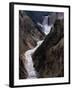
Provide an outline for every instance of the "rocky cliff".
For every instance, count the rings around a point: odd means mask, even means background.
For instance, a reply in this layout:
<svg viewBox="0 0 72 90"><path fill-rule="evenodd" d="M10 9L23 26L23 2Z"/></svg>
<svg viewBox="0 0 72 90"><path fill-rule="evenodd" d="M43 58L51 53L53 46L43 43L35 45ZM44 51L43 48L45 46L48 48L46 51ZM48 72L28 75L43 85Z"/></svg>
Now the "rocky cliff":
<svg viewBox="0 0 72 90"><path fill-rule="evenodd" d="M25 57L24 56L25 51L26 51L35 47L37 43L37 41L41 40L45 38L45 34L37 29L34 23L30 17L23 11L20 11L19 14L19 78L22 79L26 78L27 77L27 73L24 66Z"/></svg>
<svg viewBox="0 0 72 90"><path fill-rule="evenodd" d="M38 46L38 48L34 53L32 57L33 59L35 70L37 71L38 75L39 78L54 77L63 77L64 75L64 27L63 23L64 25L64 20L62 20L64 19L60 20L59 19L55 21L53 28L52 28L50 33L48 34L44 40L44 41L40 46L39 48Z"/></svg>

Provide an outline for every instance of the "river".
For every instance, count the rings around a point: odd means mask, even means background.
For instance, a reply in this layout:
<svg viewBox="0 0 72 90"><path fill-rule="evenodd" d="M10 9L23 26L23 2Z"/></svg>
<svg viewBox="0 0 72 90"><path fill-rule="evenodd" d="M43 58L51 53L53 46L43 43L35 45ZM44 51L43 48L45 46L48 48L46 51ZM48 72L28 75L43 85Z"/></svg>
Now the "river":
<svg viewBox="0 0 72 90"><path fill-rule="evenodd" d="M37 78L37 75L34 67L33 66L32 54L33 54L38 47L42 44L43 40L37 42L37 46L34 48L26 51L24 55L25 55L25 67L27 71L28 75L27 79L28 78L32 78L30 79L35 78ZM39 22L38 25L42 27L42 29L47 36L50 32L52 25L49 26L48 24L48 20L49 16L45 16L44 20L43 21L42 26Z"/></svg>
<svg viewBox="0 0 72 90"><path fill-rule="evenodd" d="M37 42L37 46L34 48L26 51L24 55L25 55L25 67L27 71L28 75L27 79L28 78L32 78L30 79L35 78L37 78L37 75L34 67L33 66L32 54L33 54L38 47L42 44L43 40Z"/></svg>

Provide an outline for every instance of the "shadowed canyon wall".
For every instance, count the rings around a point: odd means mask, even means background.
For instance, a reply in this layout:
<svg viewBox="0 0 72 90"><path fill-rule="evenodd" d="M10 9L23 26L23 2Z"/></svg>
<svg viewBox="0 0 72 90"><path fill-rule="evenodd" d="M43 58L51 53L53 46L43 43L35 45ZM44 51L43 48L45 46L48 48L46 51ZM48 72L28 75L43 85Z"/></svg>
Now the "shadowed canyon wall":
<svg viewBox="0 0 72 90"><path fill-rule="evenodd" d="M63 77L64 75L64 24L63 26L64 20L63 19L61 20L57 20L55 21L54 26L51 30L51 31L46 37L44 41L41 45L35 52L32 57L33 57L34 65L35 68L39 75L38 77L42 78L49 77Z"/></svg>

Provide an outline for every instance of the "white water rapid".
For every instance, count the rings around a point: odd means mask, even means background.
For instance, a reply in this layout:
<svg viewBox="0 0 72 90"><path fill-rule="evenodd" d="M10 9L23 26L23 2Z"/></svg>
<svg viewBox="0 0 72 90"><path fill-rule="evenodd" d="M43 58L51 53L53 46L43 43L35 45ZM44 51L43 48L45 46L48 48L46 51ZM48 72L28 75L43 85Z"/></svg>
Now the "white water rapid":
<svg viewBox="0 0 72 90"><path fill-rule="evenodd" d="M27 71L28 75L27 79L28 78L32 78L30 79L35 78L37 78L36 72L33 66L32 55L38 47L42 44L43 40L37 42L37 46L34 48L26 51L24 55L25 55L25 60L26 58L25 63L25 67Z"/></svg>

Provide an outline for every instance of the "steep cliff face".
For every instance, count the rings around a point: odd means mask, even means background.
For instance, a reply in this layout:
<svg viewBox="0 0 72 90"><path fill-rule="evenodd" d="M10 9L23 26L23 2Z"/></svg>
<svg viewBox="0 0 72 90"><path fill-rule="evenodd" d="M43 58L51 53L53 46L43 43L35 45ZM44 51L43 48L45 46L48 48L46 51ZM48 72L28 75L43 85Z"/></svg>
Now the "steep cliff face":
<svg viewBox="0 0 72 90"><path fill-rule="evenodd" d="M56 20L54 24L54 26L51 30L51 31L46 37L44 40L44 41L40 46L39 48L38 46L38 48L35 52L32 57L33 58L34 66L36 70L37 71L39 76L37 76L41 78L52 77L63 77L64 75L64 24L63 26L64 20Z"/></svg>
<svg viewBox="0 0 72 90"><path fill-rule="evenodd" d="M23 52L26 51L28 49L32 48L36 46L36 42L39 40L43 39L44 37L43 33L42 35L40 31L39 33L39 30L35 27L33 22L32 21L29 16L25 15L24 14L22 18L20 14L19 21L19 38L20 44L19 42L20 46L19 44L20 48L20 52L21 54L23 50ZM23 46L22 47L22 45L23 45Z"/></svg>
<svg viewBox="0 0 72 90"><path fill-rule="evenodd" d="M19 78L22 79L27 77L27 73L24 66L24 59L25 61L24 55L25 51L26 51L35 47L37 43L37 41L44 39L45 35L42 31L42 34L41 31L40 31L35 27L34 23L29 16L27 16L25 12L21 11L19 13Z"/></svg>

